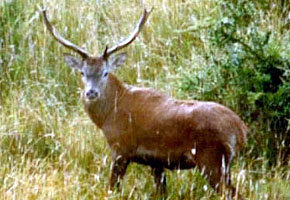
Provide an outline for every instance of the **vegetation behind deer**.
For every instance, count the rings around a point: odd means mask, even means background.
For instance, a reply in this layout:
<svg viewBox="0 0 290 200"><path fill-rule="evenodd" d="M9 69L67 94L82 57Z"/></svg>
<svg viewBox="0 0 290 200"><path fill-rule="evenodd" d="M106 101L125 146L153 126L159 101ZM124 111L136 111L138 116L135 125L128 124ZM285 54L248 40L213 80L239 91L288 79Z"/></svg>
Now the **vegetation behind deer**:
<svg viewBox="0 0 290 200"><path fill-rule="evenodd" d="M48 10L53 23L64 36L93 53L98 54L108 45L118 44L121 36L127 36L134 27L144 8L154 7L147 24L133 44L126 48L127 58L125 65L116 72L119 78L128 84L154 88L179 99L211 100L225 105L234 111L245 121L249 128L249 139L242 153L234 160L232 168L232 181L241 194L250 199L290 199L289 168L289 99L289 61L290 57L289 6L288 1L257 1L253 3L244 0L230 1L223 0L203 1L163 1L159 0L137 1L132 0L124 1L42 1L43 5L37 0L5 0L0 2L0 173L0 199L155 199L153 179L147 166L131 165L122 183L121 191L108 192L108 185L111 161L109 148L102 132L96 129L85 113L80 98L80 75L68 68L62 58L68 51L52 39L44 25L39 8L44 5ZM176 172L167 171L168 199L219 199L198 170L178 171Z"/></svg>

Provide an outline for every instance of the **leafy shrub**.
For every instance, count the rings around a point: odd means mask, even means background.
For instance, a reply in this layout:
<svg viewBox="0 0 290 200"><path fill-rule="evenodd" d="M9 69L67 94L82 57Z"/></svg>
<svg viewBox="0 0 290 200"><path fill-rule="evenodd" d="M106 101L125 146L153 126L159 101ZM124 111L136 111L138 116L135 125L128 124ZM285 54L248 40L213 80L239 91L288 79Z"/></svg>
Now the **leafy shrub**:
<svg viewBox="0 0 290 200"><path fill-rule="evenodd" d="M289 77L290 61L289 57L290 53L289 44L289 30L285 30L289 23L289 19L287 19L285 13L289 6L285 1L276 2L276 7L272 1L256 1L238 0L234 1L223 1L219 3L219 8L220 18L211 19L212 25L206 27L207 33L206 37L203 36L204 30L192 33L200 37L207 38L203 41L212 51L201 53L205 59L209 62L210 67L216 69L211 73L218 73L218 80L200 99L217 99L223 103L230 106L236 111L241 114L249 124L257 123L254 130L250 134L250 144L254 147L252 151L253 156L265 156L272 164L279 160L286 161L290 154L289 146L290 144L289 123L290 109L290 82ZM187 78L185 82L190 83L182 90L188 90L193 89L189 86L196 83L196 78L192 79ZM270 13L275 13L282 17L280 25L273 24L275 20ZM210 74L206 77L213 80L214 75Z"/></svg>

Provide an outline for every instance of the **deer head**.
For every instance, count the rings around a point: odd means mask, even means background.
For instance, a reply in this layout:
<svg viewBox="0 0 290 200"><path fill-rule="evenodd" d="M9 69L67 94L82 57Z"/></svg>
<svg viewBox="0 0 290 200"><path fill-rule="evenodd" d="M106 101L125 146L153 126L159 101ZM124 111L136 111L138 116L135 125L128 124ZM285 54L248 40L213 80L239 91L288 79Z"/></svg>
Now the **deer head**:
<svg viewBox="0 0 290 200"><path fill-rule="evenodd" d="M65 60L71 68L78 70L83 76L82 80L84 84L84 96L87 101L94 101L99 98L103 98L104 91L110 71L122 65L125 61L126 55L125 53L121 53L114 56L112 54L122 49L132 43L136 38L140 32L146 21L149 15L152 10L148 11L145 9L143 14L138 23L135 29L128 38L114 46L110 48L107 45L102 55L96 56L92 56L84 49L74 44L70 41L62 37L56 29L50 22L48 19L46 10L42 11L44 17L44 21L47 28L52 35L59 43L68 48L74 51L80 55L83 58L81 59L72 55L66 54L64 56Z"/></svg>

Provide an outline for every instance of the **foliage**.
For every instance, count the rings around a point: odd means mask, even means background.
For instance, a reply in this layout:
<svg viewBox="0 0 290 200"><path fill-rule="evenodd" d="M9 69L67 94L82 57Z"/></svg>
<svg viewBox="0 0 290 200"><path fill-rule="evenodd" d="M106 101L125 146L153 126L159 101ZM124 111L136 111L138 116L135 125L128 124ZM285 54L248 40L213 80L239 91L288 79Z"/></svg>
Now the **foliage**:
<svg viewBox="0 0 290 200"><path fill-rule="evenodd" d="M217 68L211 73L219 73L219 79L215 86L209 89L203 98L210 99L214 96L224 96L222 102L226 104L230 101L234 101L233 108L238 111L249 124L257 122L261 122L259 129L252 135L255 148L252 156L260 157L261 149L263 149L263 154L272 164L282 160L287 164L290 154L290 140L289 127L290 105L290 82L289 75L290 65L289 30L284 30L289 22L286 15L287 9L283 10L280 6L274 7L272 1L259 1L255 2L244 0L238 0L236 1L222 1L219 5L219 19L212 19L212 24L207 28L208 32L205 43L216 50L201 53L209 62L212 68ZM276 27L266 14L270 12L282 14L281 24ZM203 37L203 32L198 32L196 35ZM263 138L262 141L256 140L257 136ZM283 3L285 8L289 8L289 4Z"/></svg>
<svg viewBox="0 0 290 200"><path fill-rule="evenodd" d="M148 0L144 1L130 0L100 1L90 0L84 1L28 0L2 0L0 6L0 199L156 199L149 168L134 164L129 167L120 192L107 190L111 161L109 148L101 131L96 129L84 112L79 97L81 88L78 74L70 70L62 61L63 53L69 51L56 43L45 28L39 10L44 5L49 10L49 17L63 35L93 53L101 52L107 44L112 45L124 37L132 30L144 7L154 6L154 10L149 19L148 23L136 41L126 49L128 56L125 66L116 72L121 80L129 84L152 87L165 92L176 98L207 100L216 101L230 107L246 121L250 128L248 144L232 165L233 182L245 196L251 199L286 199L290 196L289 165L279 165L287 154L289 135L287 139L289 112L289 39L289 18L286 13L289 8L287 1L248 1L242 0L224 1L220 0L206 1L199 0L193 1L178 0L174 1ZM166 172L168 177L168 199L219 199L197 169L184 171ZM268 161L277 161L277 165L269 166Z"/></svg>

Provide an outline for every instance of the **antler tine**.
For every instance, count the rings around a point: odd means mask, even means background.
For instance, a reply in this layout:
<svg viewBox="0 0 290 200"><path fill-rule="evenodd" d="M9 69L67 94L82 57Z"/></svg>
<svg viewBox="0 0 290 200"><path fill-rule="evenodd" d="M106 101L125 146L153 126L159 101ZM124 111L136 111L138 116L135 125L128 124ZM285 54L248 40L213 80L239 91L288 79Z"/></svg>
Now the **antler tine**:
<svg viewBox="0 0 290 200"><path fill-rule="evenodd" d="M89 53L85 50L69 41L62 37L56 29L49 21L47 15L46 10L42 10L42 11L44 17L44 21L46 26L49 31L57 41L66 47L76 52L82 56L84 58L85 58L89 57Z"/></svg>
<svg viewBox="0 0 290 200"><path fill-rule="evenodd" d="M153 9L152 7L148 12L145 8L144 11L144 12L137 25L135 29L128 38L114 46L108 49L107 46L103 54L103 57L108 57L112 54L121 49L127 46L133 42L136 38L140 32L146 21L149 15Z"/></svg>

